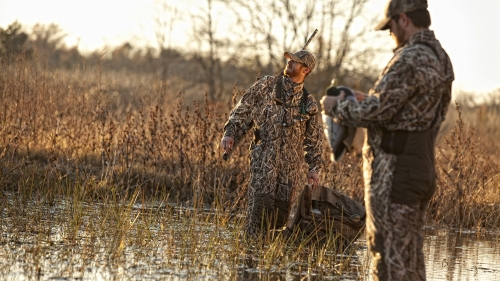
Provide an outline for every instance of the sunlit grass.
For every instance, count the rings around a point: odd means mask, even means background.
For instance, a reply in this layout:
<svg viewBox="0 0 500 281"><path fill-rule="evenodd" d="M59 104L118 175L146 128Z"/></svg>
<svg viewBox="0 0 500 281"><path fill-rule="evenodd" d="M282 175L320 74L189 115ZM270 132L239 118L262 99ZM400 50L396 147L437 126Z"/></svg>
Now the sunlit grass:
<svg viewBox="0 0 500 281"><path fill-rule="evenodd" d="M100 69L69 72L53 71L28 60L20 60L11 64L0 64L0 173L1 231L0 274L20 272L30 279L51 276L73 278L85 276L131 276L139 272L144 276L151 274L188 276L218 276L230 279L246 268L254 268L256 274L271 274L281 272L317 276L352 274L361 276L366 274L367 264L359 265L354 247L338 248L336 235L330 235L323 245L312 243L311 237L292 241L265 235L250 241L242 238L248 179L248 138L238 145L227 162L223 161L219 142L228 112L242 94L236 87L224 103L210 103L200 96L200 101L189 102L175 90L165 93L163 84L152 77L140 77L127 74L103 73ZM499 104L491 103L476 108L464 102L451 109L437 148L438 188L429 209L427 224L443 224L459 228L498 228L500 224L500 163L497 156L500 134L497 126L500 114ZM359 202L363 202L363 184L360 158L349 154L339 166L329 161L329 148L325 146L323 184L339 190Z"/></svg>
<svg viewBox="0 0 500 281"><path fill-rule="evenodd" d="M319 276L324 275L363 274L363 268L353 269L351 258L358 246L338 250L333 234L330 240L321 245L300 240L279 238L273 239L268 235L250 239L243 236L244 217L240 216L230 218L230 214L216 207L206 208L181 207L179 203L174 203L167 197L147 198L139 187L129 197L119 199L111 196L104 199L92 199L81 197L82 190L92 186L82 184L79 189L75 186L70 193L58 195L54 200L39 195L22 202L18 193L4 192L2 200L2 231L0 261L10 261L0 264L0 277L9 273L19 277L42 278L92 278L99 274L106 274L115 277L162 275L178 274L188 277L209 275L224 279L240 274L245 268L253 268L256 274L264 275L287 272L291 274Z"/></svg>

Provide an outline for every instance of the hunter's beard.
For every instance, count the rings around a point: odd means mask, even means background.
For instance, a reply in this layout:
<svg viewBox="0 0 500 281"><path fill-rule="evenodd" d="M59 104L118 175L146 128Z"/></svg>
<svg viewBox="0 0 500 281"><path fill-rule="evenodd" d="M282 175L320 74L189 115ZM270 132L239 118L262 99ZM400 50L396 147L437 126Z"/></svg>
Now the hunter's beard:
<svg viewBox="0 0 500 281"><path fill-rule="evenodd" d="M285 76L294 77L299 75L301 71L300 68L295 68L292 66L288 64L287 64L283 72L283 73Z"/></svg>
<svg viewBox="0 0 500 281"><path fill-rule="evenodd" d="M398 22L397 21L395 25L394 23L392 30L390 32L391 36L396 44L396 47L398 47L402 44L404 43L406 35L406 31L400 26Z"/></svg>

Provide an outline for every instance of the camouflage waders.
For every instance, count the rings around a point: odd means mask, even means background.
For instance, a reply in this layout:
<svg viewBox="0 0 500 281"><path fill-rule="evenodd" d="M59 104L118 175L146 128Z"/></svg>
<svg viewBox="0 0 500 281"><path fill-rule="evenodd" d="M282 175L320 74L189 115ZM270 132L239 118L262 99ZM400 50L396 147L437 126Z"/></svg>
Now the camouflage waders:
<svg viewBox="0 0 500 281"><path fill-rule="evenodd" d="M265 76L257 81L243 96L231 113L225 127L224 135L234 137L235 141L239 139L251 129L255 131L255 137L250 148L250 174L247 231L249 235L257 235L270 227L280 227L284 225L288 217L292 200L297 190L297 185L305 181L305 172L301 168L304 158L311 172L320 172L323 135L322 128L318 122L318 107L315 99L309 94L303 108L301 104L303 84L294 83L286 77L280 76ZM281 78L281 101L275 101L277 80ZM274 219L277 215L278 221Z"/></svg>

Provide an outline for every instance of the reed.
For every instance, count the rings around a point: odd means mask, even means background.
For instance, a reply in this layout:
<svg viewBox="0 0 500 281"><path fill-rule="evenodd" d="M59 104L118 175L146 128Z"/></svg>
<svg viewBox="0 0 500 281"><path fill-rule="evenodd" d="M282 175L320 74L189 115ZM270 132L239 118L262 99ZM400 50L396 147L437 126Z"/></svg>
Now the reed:
<svg viewBox="0 0 500 281"><path fill-rule="evenodd" d="M238 146L228 162L221 161L222 150L219 146L223 126L229 111L243 93L234 86L232 98L226 103L209 103L206 98L188 103L183 94L166 93L162 81L153 77L132 75L126 72L103 72L102 68L69 71L51 70L42 64L21 57L12 63L2 63L0 72L1 104L0 118L2 125L0 132L1 190L15 190L28 199L36 189L42 191L45 197L56 198L77 182L92 183L91 188L82 190L82 197L99 198L110 196L127 199L138 187L150 196L169 195L172 200L192 204L202 198L198 206L213 206L215 198L220 198L217 207L234 213L239 212L245 203L249 136ZM499 130L496 125L499 118L498 97L491 95L488 103L479 106L471 102L470 96L464 98L451 110L438 144L437 159L439 187L430 208L430 223L445 223L458 227L497 227L499 206L498 185L498 160L495 156L498 145ZM328 160L329 147L325 144L323 183L341 191L361 202L364 196L360 156L348 155L340 165L335 165ZM60 178L66 179L62 185L54 185L53 181Z"/></svg>
<svg viewBox="0 0 500 281"><path fill-rule="evenodd" d="M352 270L350 259L357 247L342 249L336 248L334 236L323 245L263 236L248 240L241 235L245 219L241 216L229 219L230 214L214 206L210 208L181 207L179 203L173 203L167 196L155 198L150 197L139 187L126 199L115 196L94 199L83 196L82 190L90 188L93 183L78 182L73 190L54 199L41 196L35 197L21 204L17 193L5 192L2 203L3 207L0 244L5 245L0 250L0 260L10 261L0 264L0 277L15 272L21 276L32 278L97 278L101 274L111 279L147 277L152 273L179 274L188 278L207 275L230 279L240 274L239 270L251 267L261 276L276 274L320 275L363 274Z"/></svg>
<svg viewBox="0 0 500 281"><path fill-rule="evenodd" d="M0 273L21 271L31 279L52 274L67 278L110 275L120 278L134 275L149 276L147 270L186 277L213 275L230 279L249 267L258 268L257 275L290 272L294 274L320 276L350 274L365 276L368 266L366 259L357 264L356 247L342 248L336 246L334 235L322 245L292 242L263 235L250 243L241 237L247 189L249 137L241 141L227 162L222 161L222 150L219 143L229 111L243 93L235 85L229 102L209 103L205 95L193 100L193 92L186 96L174 87L167 93L162 81L154 77L104 71L100 68L69 71L52 70L42 64L20 58L11 63L0 63L0 186L1 218L0 257L13 263L0 263ZM497 127L500 111L494 102L481 107L458 102L450 115L441 135L437 150L438 188L429 208L428 224L444 224L459 228L498 228L500 224L500 195L499 162L497 156L499 131ZM329 161L329 148L325 145L323 183L341 191L362 203L364 197L361 161L359 155L347 155L340 166Z"/></svg>
<svg viewBox="0 0 500 281"><path fill-rule="evenodd" d="M485 125L481 120L485 113L477 110L466 109L464 116L457 101L455 107L457 115L454 128L445 136L443 142L439 145L437 162L438 170L438 187L430 207L429 212L433 222L438 223L444 223L453 227L470 229L475 228L481 229L486 228L499 228L500 203L498 158L493 152L498 145L494 140L499 137L498 130L493 123ZM497 111L493 111L487 118L498 119Z"/></svg>

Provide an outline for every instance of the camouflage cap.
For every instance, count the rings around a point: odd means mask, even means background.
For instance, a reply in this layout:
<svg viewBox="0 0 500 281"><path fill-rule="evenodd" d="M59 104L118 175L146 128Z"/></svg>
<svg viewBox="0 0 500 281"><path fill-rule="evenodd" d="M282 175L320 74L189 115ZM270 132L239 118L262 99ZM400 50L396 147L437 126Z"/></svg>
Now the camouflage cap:
<svg viewBox="0 0 500 281"><path fill-rule="evenodd" d="M304 64L311 69L311 73L314 70L316 62L314 56L309 52L305 50L301 50L294 53L286 52L284 53L284 57Z"/></svg>
<svg viewBox="0 0 500 281"><path fill-rule="evenodd" d="M427 9L428 5L426 0L389 0L386 5L384 10L383 19L376 25L375 30L385 30L389 28L388 25L392 17L402 13L405 13L421 9Z"/></svg>

